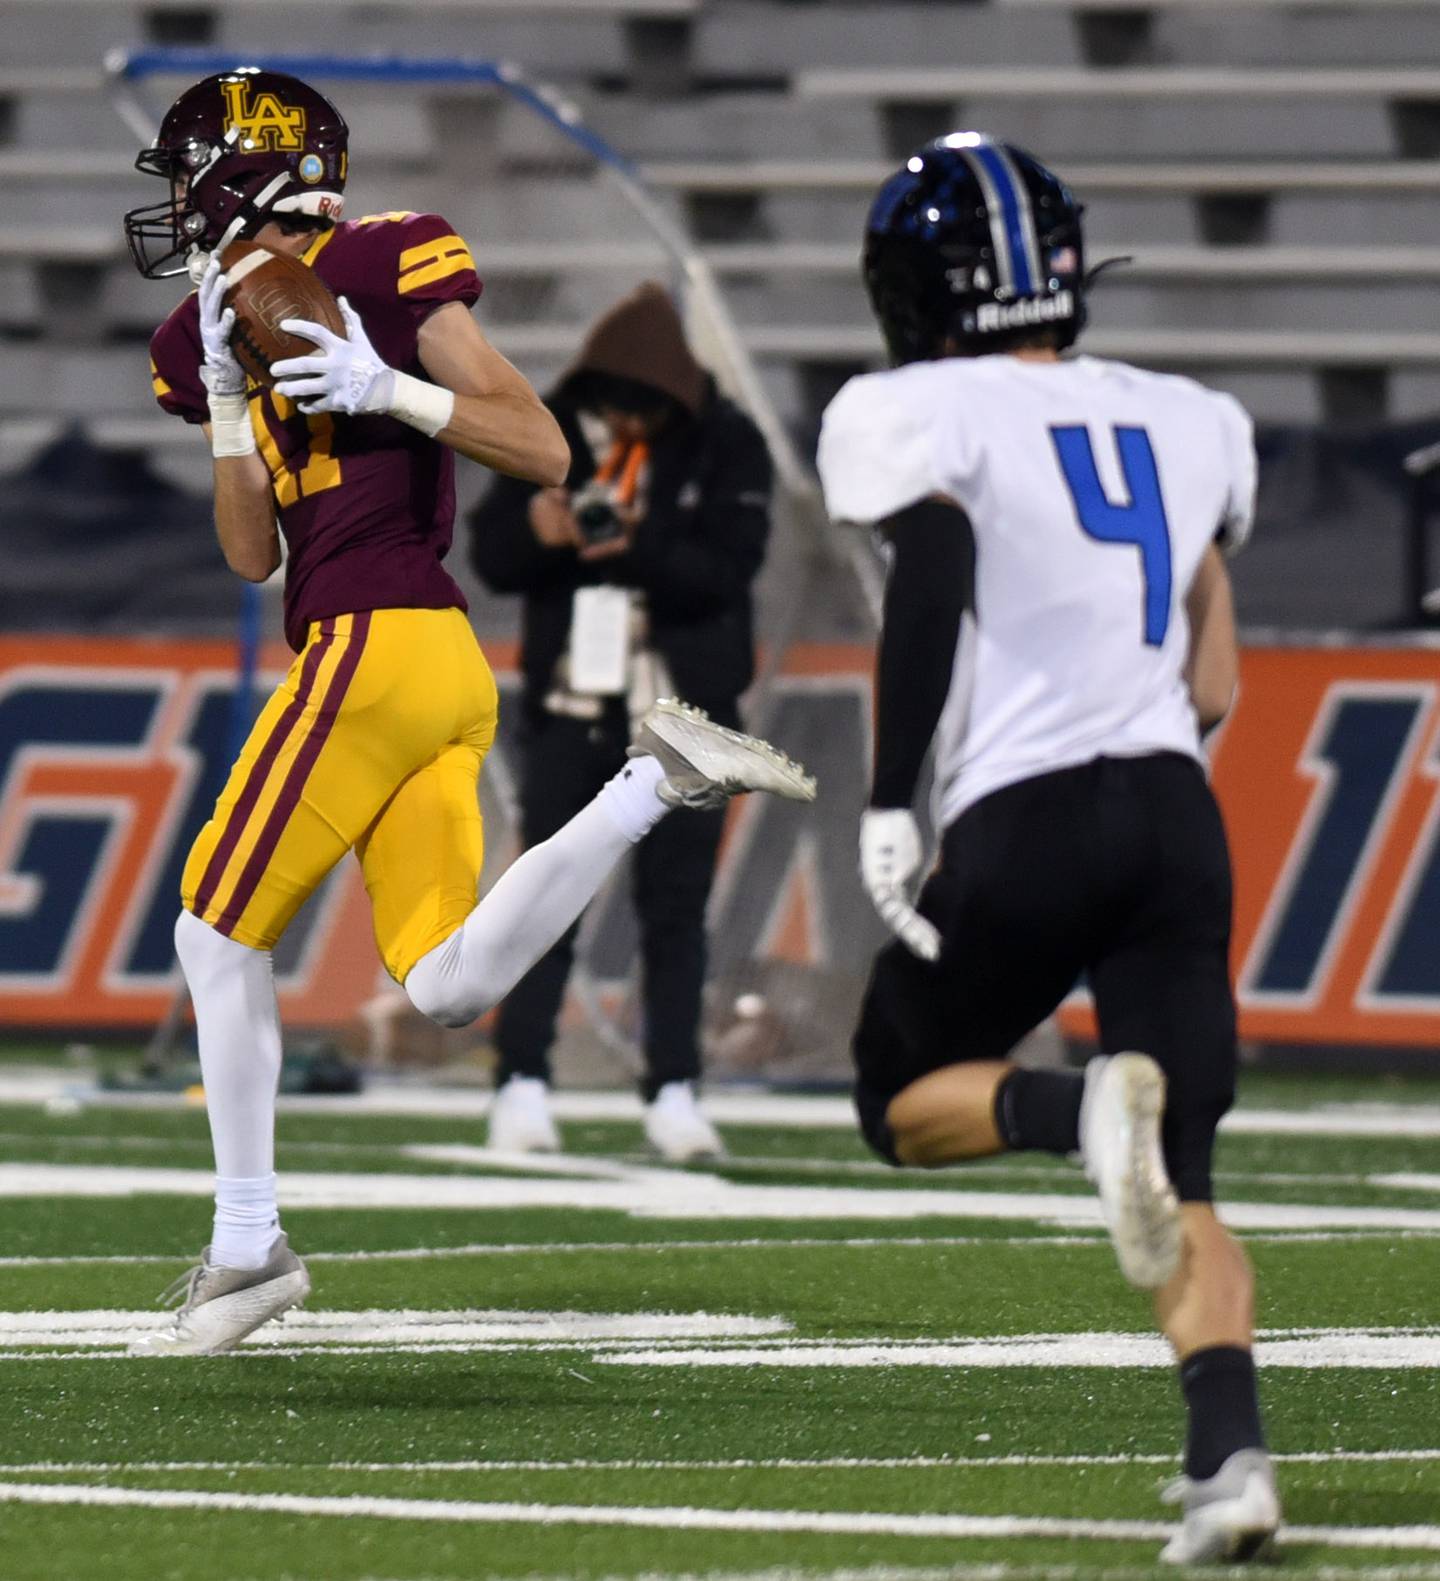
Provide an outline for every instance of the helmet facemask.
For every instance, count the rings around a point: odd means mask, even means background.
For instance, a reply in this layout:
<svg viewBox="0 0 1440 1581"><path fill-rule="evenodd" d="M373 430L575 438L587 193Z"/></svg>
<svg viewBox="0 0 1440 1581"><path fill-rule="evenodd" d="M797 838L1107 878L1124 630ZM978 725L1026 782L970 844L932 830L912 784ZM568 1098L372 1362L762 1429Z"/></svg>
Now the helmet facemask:
<svg viewBox="0 0 1440 1581"><path fill-rule="evenodd" d="M212 159L214 150L198 140L191 140L175 150L158 143L136 156L136 170L167 179L171 195L165 200L133 209L124 215L124 227L132 258L139 272L148 279L166 278L187 272L187 256L202 244L207 225L204 215L191 203L190 192L195 172Z"/></svg>

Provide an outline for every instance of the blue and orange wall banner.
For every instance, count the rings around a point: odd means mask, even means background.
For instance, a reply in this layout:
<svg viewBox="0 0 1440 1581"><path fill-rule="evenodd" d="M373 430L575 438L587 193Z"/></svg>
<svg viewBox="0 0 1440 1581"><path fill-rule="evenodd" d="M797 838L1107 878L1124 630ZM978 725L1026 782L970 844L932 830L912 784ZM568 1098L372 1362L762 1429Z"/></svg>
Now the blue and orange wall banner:
<svg viewBox="0 0 1440 1581"><path fill-rule="evenodd" d="M1270 1042L1418 1046L1440 1045L1440 654L1420 647L1249 648L1236 710L1211 743L1215 786L1224 810L1236 867L1235 973L1245 1037ZM234 649L220 641L24 637L0 639L0 1028L148 1028L162 1015L178 981L171 942L183 858L223 782L233 744ZM819 774L822 800L811 810L751 797L732 817L712 913L716 965L766 958L858 977L882 937L855 878L855 839L870 750L870 651L862 646L800 645L787 656L764 726ZM346 860L298 919L276 956L282 1008L292 1026L347 1022L381 981L358 864ZM599 930L601 977L628 969L614 931ZM505 707L490 773L507 779ZM490 653L502 681L513 678L514 651L502 644ZM1086 1033L1090 1015L1080 1000L1063 1012L1068 1030ZM501 828L491 846L500 860L512 845ZM265 655L274 677L284 671L287 653Z"/></svg>

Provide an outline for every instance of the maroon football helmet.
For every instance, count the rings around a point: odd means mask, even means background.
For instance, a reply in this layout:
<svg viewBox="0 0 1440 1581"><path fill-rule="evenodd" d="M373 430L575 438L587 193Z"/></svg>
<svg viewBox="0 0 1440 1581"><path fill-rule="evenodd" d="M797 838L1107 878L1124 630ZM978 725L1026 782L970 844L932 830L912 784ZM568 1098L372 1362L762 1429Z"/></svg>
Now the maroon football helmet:
<svg viewBox="0 0 1440 1581"><path fill-rule="evenodd" d="M337 219L342 211L347 165L348 127L339 112L325 96L293 76L252 67L242 67L203 79L184 92L167 111L154 144L136 158L137 169L169 179L171 194L167 201L134 209L125 215L125 228L135 266L149 279L186 273L189 254L216 252L235 239L253 236L273 215L296 214Z"/></svg>

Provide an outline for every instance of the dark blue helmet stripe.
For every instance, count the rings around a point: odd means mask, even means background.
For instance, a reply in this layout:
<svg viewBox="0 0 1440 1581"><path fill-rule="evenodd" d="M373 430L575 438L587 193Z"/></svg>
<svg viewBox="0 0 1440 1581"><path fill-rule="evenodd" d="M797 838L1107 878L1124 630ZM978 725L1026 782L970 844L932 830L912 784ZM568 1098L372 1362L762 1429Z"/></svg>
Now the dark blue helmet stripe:
<svg viewBox="0 0 1440 1581"><path fill-rule="evenodd" d="M1003 226L1013 277L1013 286L1017 295L1029 295L1038 291L1036 248L1027 202L1022 213L1020 189L1009 162L1002 150L993 145L983 144L973 150L974 156L989 178L987 200L992 190L1000 208L998 216L991 207L992 232L997 220Z"/></svg>

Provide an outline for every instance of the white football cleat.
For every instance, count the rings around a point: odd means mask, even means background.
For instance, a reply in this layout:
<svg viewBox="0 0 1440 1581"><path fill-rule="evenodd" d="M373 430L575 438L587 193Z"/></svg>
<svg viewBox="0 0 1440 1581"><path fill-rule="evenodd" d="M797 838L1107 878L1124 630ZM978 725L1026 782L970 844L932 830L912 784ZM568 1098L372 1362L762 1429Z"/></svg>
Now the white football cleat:
<svg viewBox="0 0 1440 1581"><path fill-rule="evenodd" d="M1130 1053L1092 1059L1086 1068L1079 1124L1081 1152L1087 1176L1097 1188L1103 1212L1125 1279L1140 1289L1155 1289L1165 1284L1178 1269L1181 1252L1181 1230L1178 1199L1165 1169L1159 1130L1165 1105L1165 1077L1156 1062L1147 1055Z"/></svg>
<svg viewBox="0 0 1440 1581"><path fill-rule="evenodd" d="M509 1078L496 1092L489 1112L487 1144L492 1150L515 1153L559 1152L562 1144L550 1110L548 1083L540 1079L516 1075Z"/></svg>
<svg viewBox="0 0 1440 1581"><path fill-rule="evenodd" d="M1231 1454L1212 1477L1199 1482L1183 1476L1164 1492L1163 1501L1183 1505L1182 1525L1159 1556L1164 1562L1172 1564L1239 1562L1264 1554L1281 1522L1281 1510L1270 1457L1263 1449L1251 1448Z"/></svg>
<svg viewBox="0 0 1440 1581"><path fill-rule="evenodd" d="M644 1128L646 1139L668 1163L685 1163L723 1158L726 1152L722 1139L700 1108L689 1081L668 1082L660 1088L655 1098L645 1107Z"/></svg>
<svg viewBox="0 0 1440 1581"><path fill-rule="evenodd" d="M644 715L628 756L655 756L666 772L656 792L668 806L703 809L720 807L730 797L748 791L763 791L789 799L810 802L816 797L816 781L786 755L765 741L713 723L704 712L673 699L660 699Z"/></svg>
<svg viewBox="0 0 1440 1581"><path fill-rule="evenodd" d="M200 1263L172 1285L163 1299L175 1298L180 1304L171 1325L134 1343L129 1349L130 1355L216 1355L231 1350L258 1327L302 1303L312 1288L304 1262L290 1248L285 1233L280 1233L272 1244L265 1264L256 1269L238 1269L212 1263L210 1247L205 1249Z"/></svg>

